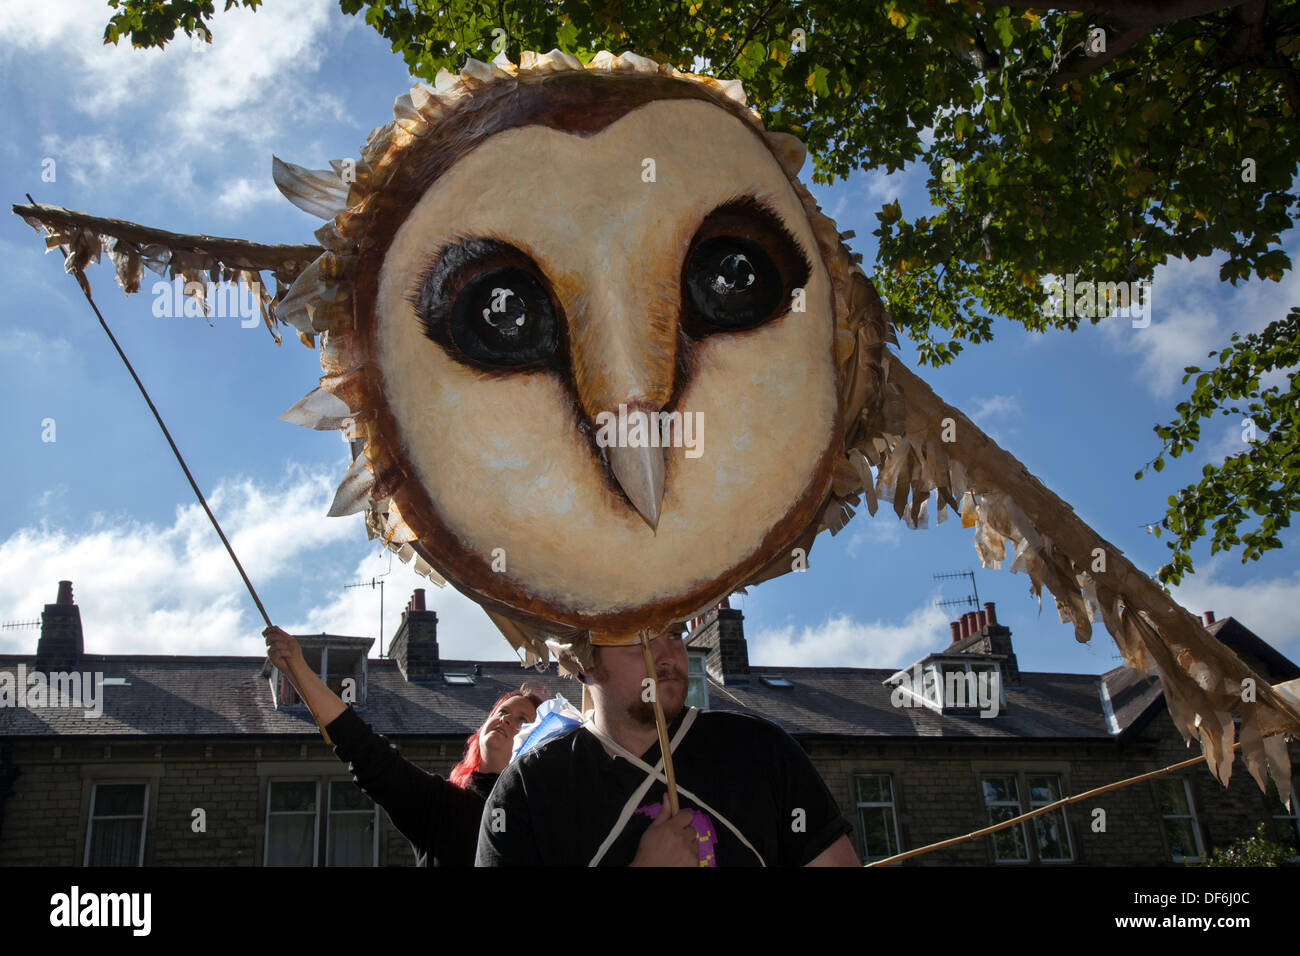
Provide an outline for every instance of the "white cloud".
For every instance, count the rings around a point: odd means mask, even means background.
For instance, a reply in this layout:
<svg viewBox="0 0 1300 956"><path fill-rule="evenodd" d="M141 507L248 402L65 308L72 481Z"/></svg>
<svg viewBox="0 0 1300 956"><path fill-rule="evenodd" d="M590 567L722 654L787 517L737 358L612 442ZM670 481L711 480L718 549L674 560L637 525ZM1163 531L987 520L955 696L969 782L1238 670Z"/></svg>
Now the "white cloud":
<svg viewBox="0 0 1300 956"><path fill-rule="evenodd" d="M853 520L851 526L853 530L846 546L846 553L851 558L856 557L864 545L893 546L901 540L904 525L889 507L883 505L874 517L863 507Z"/></svg>
<svg viewBox="0 0 1300 956"><path fill-rule="evenodd" d="M916 609L901 624L883 621L861 622L843 614L829 619L816 627L765 629L748 638L749 658L752 664L764 666L904 667L940 646L948 646L948 618L944 610L930 603Z"/></svg>
<svg viewBox="0 0 1300 956"><path fill-rule="evenodd" d="M1300 605L1300 570L1288 577L1252 581L1238 586L1217 580L1217 574L1223 563L1224 558L1218 557L1210 560L1199 573L1185 578L1184 583L1173 589L1173 595L1180 605L1197 614L1212 609L1219 619L1232 616L1283 654L1300 663L1300 642L1296 625L1297 609Z"/></svg>
<svg viewBox="0 0 1300 956"><path fill-rule="evenodd" d="M216 199L215 208L224 215L235 216L248 212L267 203L272 203L280 199L280 195L271 178L268 176L260 180L243 177L226 181Z"/></svg>
<svg viewBox="0 0 1300 956"><path fill-rule="evenodd" d="M440 657L444 659L509 660L517 656L480 607L450 586L439 589L429 579L421 577L399 561L371 556L359 562L354 578L344 583L369 582L384 575L384 653L387 654L407 602L416 589L425 589L426 608L438 614L437 636ZM359 636L375 636L379 626L380 591L371 587L345 590L341 588L330 602L310 611L304 620L283 625L291 633L305 634L324 633ZM377 640L370 654L377 656L380 650Z"/></svg>
<svg viewBox="0 0 1300 956"><path fill-rule="evenodd" d="M234 568L197 503L178 508L169 526L97 515L88 528L75 532L49 526L21 528L0 544L0 620L30 619L43 605L53 601L58 580L72 580L82 615L88 650L94 653L259 653L261 623ZM276 582L312 581L311 570L324 547L357 540L359 519L326 519L337 476L322 474L309 475L294 466L277 487L265 487L246 480L222 482L208 499L264 602ZM28 631L0 634L0 651L30 653L34 646Z"/></svg>
<svg viewBox="0 0 1300 956"><path fill-rule="evenodd" d="M22 84L38 87L54 83L74 91L68 103L87 117L73 139L47 136L61 152L74 154L69 173L82 186L151 179L179 196L193 193L193 179L188 158L197 152L205 156L242 155L280 133L288 122L299 128L318 118L346 119L341 97L347 78L319 76L326 45L357 25L355 18L342 16L328 0L278 0L253 11L241 8L218 12L212 22L214 43L197 47L181 32L163 49L134 49L125 38L115 46L102 44L102 32L112 12L101 0L41 0L40 4L9 1L0 10L0 57L9 62L21 52L38 54L34 66L11 72L11 95L21 95ZM137 123L142 114L153 129L130 139L139 144L126 151L116 137L126 123Z"/></svg>
<svg viewBox="0 0 1300 956"><path fill-rule="evenodd" d="M116 137L99 134L81 135L66 139L58 134L47 134L41 138L45 157L55 161L54 172L56 176L67 176L84 188L110 184L120 187L144 183L165 185L177 193L189 193L194 187L194 169L188 160L169 151L146 149L132 155Z"/></svg>
<svg viewBox="0 0 1300 956"><path fill-rule="evenodd" d="M49 362L61 364L68 361L73 355L71 344L63 337L47 338L29 330L11 327L0 332L0 355L13 356L27 366Z"/></svg>
<svg viewBox="0 0 1300 956"><path fill-rule="evenodd" d="M71 580L81 612L87 652L111 654L260 654L262 623L236 571L197 502L180 508L167 526L97 515L88 529L76 533L50 526L22 528L0 544L0 621L32 620L54 598L58 580ZM440 589L399 561L376 556L377 546L366 542L358 516L339 519L325 517L339 476L333 473L309 474L294 465L274 488L245 479L223 481L207 498L274 622L294 634L326 633L376 637L379 626L379 592L368 588L346 589L345 585L382 576L385 582L384 649L388 648L408 599L416 588L426 589L426 607L438 613L440 654L446 659L511 660L516 655L478 605L449 587ZM0 653L32 653L37 633L29 630L0 631ZM334 558L364 552L351 577L319 570ZM322 603L296 618L276 611L291 597L300 600L303 592Z"/></svg>
<svg viewBox="0 0 1300 956"><path fill-rule="evenodd" d="M967 405L971 409L968 413L972 420L977 422L989 418L1019 416L1022 410L1017 397L1004 395L994 395L986 398L974 398Z"/></svg>
<svg viewBox="0 0 1300 956"><path fill-rule="evenodd" d="M1151 287L1151 326L1135 329L1127 319L1103 319L1099 325L1115 347L1141 358L1141 379L1153 396L1164 399L1188 389L1180 383L1186 366L1213 367L1208 352L1225 346L1232 332L1253 333L1282 318L1300 298L1300 276L1292 269L1280 283L1255 279L1232 286L1218 279L1220 265L1227 258L1220 254L1209 259L1187 260L1177 258L1156 269ZM1287 251L1294 261L1300 251L1293 242Z"/></svg>

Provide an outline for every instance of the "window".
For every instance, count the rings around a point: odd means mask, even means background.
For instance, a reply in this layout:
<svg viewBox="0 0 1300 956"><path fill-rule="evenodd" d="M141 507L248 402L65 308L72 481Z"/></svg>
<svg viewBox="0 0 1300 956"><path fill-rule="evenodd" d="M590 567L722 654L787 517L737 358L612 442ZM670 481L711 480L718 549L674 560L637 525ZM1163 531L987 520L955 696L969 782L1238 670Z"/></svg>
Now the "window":
<svg viewBox="0 0 1300 956"><path fill-rule="evenodd" d="M1014 818L1021 813L1018 784L1015 775L1001 776L987 776L982 779L983 796L987 811L989 826ZM995 861L1000 862L1029 862L1023 821L1011 827L991 834Z"/></svg>
<svg viewBox="0 0 1300 956"><path fill-rule="evenodd" d="M475 686L476 681L473 675L462 673L444 673L442 676L446 684L456 686Z"/></svg>
<svg viewBox="0 0 1300 956"><path fill-rule="evenodd" d="M359 707L364 707L367 669L365 656L373 642L371 638L356 638L327 635L297 637L306 664L328 687L346 703ZM270 679L273 702L277 709L306 707L287 676L271 666L269 660L264 663L262 674Z"/></svg>
<svg viewBox="0 0 1300 956"><path fill-rule="evenodd" d="M707 651L689 651L688 656L688 691L686 699L686 706L693 706L703 710L708 709L708 683L706 665Z"/></svg>
<svg viewBox="0 0 1300 956"><path fill-rule="evenodd" d="M1064 805L1033 819L1038 859L1043 862L1069 861L1073 858ZM1027 775L1031 810L1049 805L1062 799L1059 777L1054 775Z"/></svg>
<svg viewBox="0 0 1300 956"><path fill-rule="evenodd" d="M932 667L926 683L926 694L928 699L941 706L945 713L979 713L988 709L995 716L1002 708L1002 695L999 669L996 664L947 661Z"/></svg>
<svg viewBox="0 0 1300 956"><path fill-rule="evenodd" d="M330 781L329 825L327 835L327 866L370 866L374 863L376 830L376 809L372 800L350 781Z"/></svg>
<svg viewBox="0 0 1300 956"><path fill-rule="evenodd" d="M93 790L84 864L88 866L142 866L148 795L147 785L142 784L95 784Z"/></svg>
<svg viewBox="0 0 1300 956"><path fill-rule="evenodd" d="M1292 780L1291 807L1289 813L1282 803L1275 783L1269 778L1266 799L1272 814L1274 839L1293 848L1292 861L1300 857L1300 792L1296 791L1300 781L1299 777Z"/></svg>
<svg viewBox="0 0 1300 956"><path fill-rule="evenodd" d="M996 862L1044 863L1072 862L1074 858L1065 806L989 835ZM1063 798L1061 775L1022 771L984 775L980 781L990 826L1057 802Z"/></svg>
<svg viewBox="0 0 1300 956"><path fill-rule="evenodd" d="M760 681L767 686L775 688L789 688L793 686L788 679L781 675L760 675Z"/></svg>
<svg viewBox="0 0 1300 956"><path fill-rule="evenodd" d="M857 807L864 863L883 859L898 854L900 843L898 834L891 775L887 774L856 775Z"/></svg>
<svg viewBox="0 0 1300 956"><path fill-rule="evenodd" d="M1157 779L1153 782L1160 811L1162 815L1162 826L1172 860L1176 862L1197 861L1202 857L1203 847L1187 780L1181 777Z"/></svg>
<svg viewBox="0 0 1300 956"><path fill-rule="evenodd" d="M314 866L316 862L316 846L318 835L316 824L317 786L316 781L277 781L271 783L269 791L265 857L265 866Z"/></svg>
<svg viewBox="0 0 1300 956"><path fill-rule="evenodd" d="M327 866L377 866L377 806L349 780L273 780L269 785L264 865L309 867L323 864ZM317 812L322 795L328 802L323 813Z"/></svg>

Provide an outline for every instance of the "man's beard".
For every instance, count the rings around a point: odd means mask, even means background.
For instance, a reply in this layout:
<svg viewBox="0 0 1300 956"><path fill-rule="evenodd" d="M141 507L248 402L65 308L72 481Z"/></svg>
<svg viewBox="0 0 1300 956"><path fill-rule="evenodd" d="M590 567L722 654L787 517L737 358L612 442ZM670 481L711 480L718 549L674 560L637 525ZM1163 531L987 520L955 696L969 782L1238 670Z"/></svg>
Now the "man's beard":
<svg viewBox="0 0 1300 956"><path fill-rule="evenodd" d="M644 726L655 727L656 723L654 702L642 700L639 696L636 701L628 706L627 711L628 717L633 723ZM663 708L665 722L672 723L685 707L683 692L681 704L671 703L661 698L660 702ZM687 688L686 675L681 671L675 669L662 677L672 676L678 679L680 687Z"/></svg>

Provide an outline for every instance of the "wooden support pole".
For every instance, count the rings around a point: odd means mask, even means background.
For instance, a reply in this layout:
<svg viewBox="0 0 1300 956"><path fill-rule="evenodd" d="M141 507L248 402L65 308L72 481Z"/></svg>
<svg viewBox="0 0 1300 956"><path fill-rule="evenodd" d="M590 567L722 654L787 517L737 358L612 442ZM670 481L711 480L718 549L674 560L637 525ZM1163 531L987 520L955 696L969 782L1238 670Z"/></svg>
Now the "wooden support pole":
<svg viewBox="0 0 1300 956"><path fill-rule="evenodd" d="M675 816L679 810L678 796L671 750L666 721L662 710L651 649L651 635L647 632L642 632L640 639L648 677L652 682L651 686L656 725L664 769L671 813Z"/></svg>

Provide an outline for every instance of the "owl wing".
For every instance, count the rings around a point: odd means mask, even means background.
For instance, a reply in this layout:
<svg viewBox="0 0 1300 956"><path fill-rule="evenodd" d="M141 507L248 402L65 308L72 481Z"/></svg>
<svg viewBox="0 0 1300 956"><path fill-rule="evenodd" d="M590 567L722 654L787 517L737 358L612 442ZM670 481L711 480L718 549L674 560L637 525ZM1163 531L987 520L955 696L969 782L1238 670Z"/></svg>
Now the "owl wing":
<svg viewBox="0 0 1300 956"><path fill-rule="evenodd" d="M47 250L62 246L69 250L64 267L70 274L100 261L101 255L108 255L125 295L139 292L145 268L170 279L181 277L186 285L185 294L194 297L203 309L207 280L240 282L255 293L264 323L278 345L282 341L277 328L282 321L296 327L305 345L312 346L310 324L290 313L292 284L324 250L316 245L266 245L245 240L174 233L123 220L99 217L47 204L35 203L12 205L12 210L43 236ZM273 296L262 282L261 272L269 271L277 283Z"/></svg>
<svg viewBox="0 0 1300 956"><path fill-rule="evenodd" d="M1130 667L1159 676L1173 721L1188 743L1198 737L1211 772L1226 786L1231 776L1236 729L1233 715L1241 717L1241 745L1247 766L1262 790L1269 772L1284 803L1289 800L1291 774L1284 735L1300 735L1300 709L1254 672L1114 546L1095 532L1022 464L881 347L857 351L854 373L864 380L855 398L858 413L847 417L845 460L837 464L821 527L838 530L862 494L872 515L884 501L911 527L924 527L930 492L936 492L939 522L952 510L975 532L975 547L984 567L999 567L1007 557L1006 542L1014 545L1009 571L1027 573L1040 603L1043 586L1054 596L1061 621L1073 623L1078 641L1089 641L1093 622L1099 614Z"/></svg>

